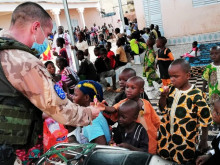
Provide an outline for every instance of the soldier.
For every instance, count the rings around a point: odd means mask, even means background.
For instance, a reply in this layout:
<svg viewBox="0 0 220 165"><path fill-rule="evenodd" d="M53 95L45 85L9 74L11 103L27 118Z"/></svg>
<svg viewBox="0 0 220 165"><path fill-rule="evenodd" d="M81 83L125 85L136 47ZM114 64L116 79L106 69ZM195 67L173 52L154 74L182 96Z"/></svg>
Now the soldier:
<svg viewBox="0 0 220 165"><path fill-rule="evenodd" d="M51 32L53 26L51 17L49 15L42 7L35 3L28 2L21 4L14 10L9 30L3 30L0 34L0 116L0 164L13 164L16 157L13 150L20 149L27 149L33 146L35 140L38 134L42 132L42 111L57 121L62 124L76 126L82 126L90 124L92 119L97 117L102 107L98 105L97 107L90 106L86 108L77 105L68 100L62 89L54 83L51 76L46 69L43 64L34 54L36 54L36 49L38 55L42 53L46 50L48 42L47 37Z"/></svg>

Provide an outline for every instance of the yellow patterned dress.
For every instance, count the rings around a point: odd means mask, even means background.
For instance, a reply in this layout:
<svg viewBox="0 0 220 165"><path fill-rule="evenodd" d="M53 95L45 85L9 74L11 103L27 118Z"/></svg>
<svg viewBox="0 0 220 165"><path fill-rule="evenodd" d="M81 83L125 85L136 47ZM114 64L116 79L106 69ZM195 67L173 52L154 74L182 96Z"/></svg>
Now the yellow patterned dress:
<svg viewBox="0 0 220 165"><path fill-rule="evenodd" d="M201 127L207 127L212 121L210 110L204 98L201 90L193 86L189 90L185 91L180 91L174 87L170 87L169 95L167 99L167 103L166 107L162 110L163 116L159 130L158 143L158 149L157 151L160 156L168 160L174 161L180 164L194 159L195 155L195 151L198 143L198 133L199 135L198 128ZM180 97L177 100L176 97ZM179 95L177 96L177 92Z"/></svg>

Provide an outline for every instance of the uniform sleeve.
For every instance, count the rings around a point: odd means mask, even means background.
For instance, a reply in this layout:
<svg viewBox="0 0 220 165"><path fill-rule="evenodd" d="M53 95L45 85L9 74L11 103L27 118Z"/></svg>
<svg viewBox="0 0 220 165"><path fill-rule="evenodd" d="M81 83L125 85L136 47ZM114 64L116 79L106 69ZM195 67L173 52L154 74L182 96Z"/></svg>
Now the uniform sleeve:
<svg viewBox="0 0 220 165"><path fill-rule="evenodd" d="M63 101L55 91L54 88L54 84L51 77L45 68L41 66L37 65L31 69L27 72L20 78L19 77L19 81L15 81L9 79L13 86L23 94L38 108L44 112L58 122L62 124L76 126L82 126L87 125L91 122L92 118L91 110L89 108L81 107L78 105L73 103L69 100L66 97Z"/></svg>
<svg viewBox="0 0 220 165"><path fill-rule="evenodd" d="M198 99L196 102L196 107L198 108L198 112L199 122L201 127L206 127L211 124L212 121L210 109L206 102L206 99L205 101L204 97L199 97L202 99ZM202 94L200 95L202 96ZM197 97L196 95L195 97Z"/></svg>

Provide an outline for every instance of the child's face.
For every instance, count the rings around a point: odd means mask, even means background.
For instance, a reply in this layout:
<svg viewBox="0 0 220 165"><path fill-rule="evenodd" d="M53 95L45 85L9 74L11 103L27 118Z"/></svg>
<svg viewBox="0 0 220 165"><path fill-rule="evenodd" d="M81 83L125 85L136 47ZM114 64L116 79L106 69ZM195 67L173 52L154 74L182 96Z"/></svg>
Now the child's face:
<svg viewBox="0 0 220 165"><path fill-rule="evenodd" d="M101 36L99 36L99 40L103 40L103 37Z"/></svg>
<svg viewBox="0 0 220 165"><path fill-rule="evenodd" d="M212 117L214 122L218 124L220 124L220 103L219 102L215 102L214 104L214 108L212 112Z"/></svg>
<svg viewBox="0 0 220 165"><path fill-rule="evenodd" d="M136 121L135 114L134 116L134 111L136 111L135 109L131 109L127 108L126 110L124 109L119 108L118 117L118 124L123 127L124 127L128 126L135 121Z"/></svg>
<svg viewBox="0 0 220 165"><path fill-rule="evenodd" d="M178 65L173 65L168 69L170 70L168 70L171 82L175 88L176 87L178 89L182 89L182 87L183 87L187 84L190 77L190 73L186 73L183 69L182 66L177 64Z"/></svg>
<svg viewBox="0 0 220 165"><path fill-rule="evenodd" d="M56 41L57 47L60 47L61 45L59 41Z"/></svg>
<svg viewBox="0 0 220 165"><path fill-rule="evenodd" d="M79 104L81 106L85 106L85 101L86 103L85 96L81 90L77 87L74 89L74 93L73 98L74 103Z"/></svg>
<svg viewBox="0 0 220 165"><path fill-rule="evenodd" d="M79 41L82 41L82 37L80 33L78 33L78 37L77 35Z"/></svg>
<svg viewBox="0 0 220 165"><path fill-rule="evenodd" d="M135 99L139 98L141 93L143 93L144 89L141 87L139 83L138 84L131 80L129 81L127 81L126 86L126 90L125 88L126 95L128 99Z"/></svg>
<svg viewBox="0 0 220 165"><path fill-rule="evenodd" d="M95 56L99 56L100 54L99 55L99 50L95 49L94 48L94 52Z"/></svg>
<svg viewBox="0 0 220 165"><path fill-rule="evenodd" d="M107 51L110 51L111 47L108 43L106 46Z"/></svg>
<svg viewBox="0 0 220 165"><path fill-rule="evenodd" d="M56 65L60 70L61 66L60 64L61 64L59 59L57 57L56 61Z"/></svg>
<svg viewBox="0 0 220 165"><path fill-rule="evenodd" d="M83 55L82 54L77 52L76 55L79 61L83 60Z"/></svg>
<svg viewBox="0 0 220 165"><path fill-rule="evenodd" d="M211 59L215 62L220 62L220 50L212 49L210 53Z"/></svg>
<svg viewBox="0 0 220 165"><path fill-rule="evenodd" d="M198 47L197 46L197 45L193 43L192 46L194 48Z"/></svg>
<svg viewBox="0 0 220 165"><path fill-rule="evenodd" d="M125 90L127 80L132 76L127 75L129 74L121 73L119 76L119 85L121 89L121 90Z"/></svg>
<svg viewBox="0 0 220 165"><path fill-rule="evenodd" d="M56 70L54 64L51 63L47 65L47 69L50 74L53 75L54 75Z"/></svg>
<svg viewBox="0 0 220 165"><path fill-rule="evenodd" d="M156 42L156 46L157 48L161 48L163 45L161 40L159 39L157 39Z"/></svg>

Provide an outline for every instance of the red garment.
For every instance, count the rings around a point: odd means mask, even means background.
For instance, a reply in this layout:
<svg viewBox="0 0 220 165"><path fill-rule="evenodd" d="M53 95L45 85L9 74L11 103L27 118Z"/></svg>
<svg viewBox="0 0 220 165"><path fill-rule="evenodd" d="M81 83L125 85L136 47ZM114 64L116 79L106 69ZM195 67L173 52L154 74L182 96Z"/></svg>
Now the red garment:
<svg viewBox="0 0 220 165"><path fill-rule="evenodd" d="M110 60L110 65L113 70L115 67L115 63L116 63L115 59L115 55L113 51L110 50L107 55L107 56Z"/></svg>
<svg viewBox="0 0 220 165"><path fill-rule="evenodd" d="M62 48L61 50L60 48L59 55L60 56L67 59L68 67L69 65L69 59L67 53L66 48Z"/></svg>

